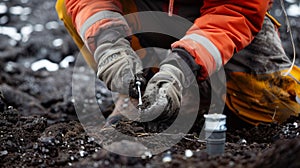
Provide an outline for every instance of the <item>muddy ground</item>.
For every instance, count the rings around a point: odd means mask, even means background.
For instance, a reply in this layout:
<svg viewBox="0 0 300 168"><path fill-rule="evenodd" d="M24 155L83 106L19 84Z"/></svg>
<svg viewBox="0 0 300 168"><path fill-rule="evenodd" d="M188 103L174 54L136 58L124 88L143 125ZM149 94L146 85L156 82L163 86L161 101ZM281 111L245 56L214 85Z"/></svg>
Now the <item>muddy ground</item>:
<svg viewBox="0 0 300 168"><path fill-rule="evenodd" d="M146 154L141 157L127 157L108 152L91 135L86 133L77 117L72 96L72 78L74 61L70 60L69 66L65 65L67 57L76 59L78 51L74 44L66 32L61 22L57 22L57 17L54 11L55 1L26 0L0 1L0 39L0 92L0 167L70 167L141 167L300 167L300 126L300 117L293 117L282 125L274 124L261 125L257 127L253 127L243 124L228 125L225 154L217 156L210 156L205 152L206 144L198 139L198 132L196 127L178 143L168 150L156 155ZM100 106L104 111L112 111L112 101L111 96L97 80L96 82L98 97L101 101ZM43 59L51 61L59 68L55 71L47 71L46 67L36 71L32 71L32 63ZM131 135L140 134L144 130L129 122L124 122L116 126ZM298 54L300 43L300 19L291 17ZM282 36L283 44L288 54L292 56L289 39L284 26L280 29ZM8 30L3 27L16 27L16 32L9 35L4 35ZM112 148L123 148L128 151L128 141L124 146L116 145ZM152 143L160 148L160 141ZM80 83L80 88L84 88L86 83Z"/></svg>

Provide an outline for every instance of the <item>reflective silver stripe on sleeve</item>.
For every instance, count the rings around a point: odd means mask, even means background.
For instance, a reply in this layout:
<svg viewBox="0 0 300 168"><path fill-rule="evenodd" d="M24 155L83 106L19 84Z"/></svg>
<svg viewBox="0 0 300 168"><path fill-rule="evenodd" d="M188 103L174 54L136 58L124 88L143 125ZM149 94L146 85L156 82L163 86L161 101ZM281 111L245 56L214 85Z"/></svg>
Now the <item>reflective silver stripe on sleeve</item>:
<svg viewBox="0 0 300 168"><path fill-rule="evenodd" d="M220 53L216 46L207 38L203 36L196 34L188 34L190 35L186 35L181 39L190 39L200 44L205 47L208 51L213 57L216 63L216 70L219 70L222 66L222 58Z"/></svg>
<svg viewBox="0 0 300 168"><path fill-rule="evenodd" d="M85 34L88 28L98 21L104 19L114 18L118 18L124 20L124 23L127 23L123 16L119 13L118 12L106 11L101 11L96 13L90 17L85 21L80 29L80 35L83 40L85 35Z"/></svg>

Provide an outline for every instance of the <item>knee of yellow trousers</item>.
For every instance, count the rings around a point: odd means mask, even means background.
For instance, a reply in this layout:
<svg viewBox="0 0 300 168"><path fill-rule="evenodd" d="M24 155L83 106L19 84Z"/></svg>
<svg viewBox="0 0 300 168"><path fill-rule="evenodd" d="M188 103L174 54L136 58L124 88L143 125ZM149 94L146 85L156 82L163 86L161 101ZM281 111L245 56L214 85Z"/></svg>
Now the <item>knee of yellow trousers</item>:
<svg viewBox="0 0 300 168"><path fill-rule="evenodd" d="M267 123L276 122L281 123L287 120L291 116L297 116L300 112L300 104L296 100L297 96L299 96L299 88L300 84L295 77L277 75L281 72L271 74L253 75L242 72L234 72L229 74L229 78L227 84L227 93L226 104L230 110L240 118L245 121L254 125L258 125L260 123ZM295 74L299 74L296 71L291 71ZM298 71L300 69L294 68Z"/></svg>

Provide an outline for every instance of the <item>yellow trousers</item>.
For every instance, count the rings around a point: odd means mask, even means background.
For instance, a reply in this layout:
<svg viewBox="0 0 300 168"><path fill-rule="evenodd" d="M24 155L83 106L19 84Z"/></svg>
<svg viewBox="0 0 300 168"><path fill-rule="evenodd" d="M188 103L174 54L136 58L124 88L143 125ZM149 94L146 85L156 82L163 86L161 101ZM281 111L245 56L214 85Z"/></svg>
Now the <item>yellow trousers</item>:
<svg viewBox="0 0 300 168"><path fill-rule="evenodd" d="M287 76L282 76L280 72L273 73L269 74L253 75L242 72L233 72L228 75L227 80L227 95L226 104L232 112L234 112L237 116L251 124L257 125L262 122L277 122L281 123L285 121L291 116L297 116L300 112L300 102L297 103L297 96L299 101L300 95L300 68L294 65L292 72Z"/></svg>

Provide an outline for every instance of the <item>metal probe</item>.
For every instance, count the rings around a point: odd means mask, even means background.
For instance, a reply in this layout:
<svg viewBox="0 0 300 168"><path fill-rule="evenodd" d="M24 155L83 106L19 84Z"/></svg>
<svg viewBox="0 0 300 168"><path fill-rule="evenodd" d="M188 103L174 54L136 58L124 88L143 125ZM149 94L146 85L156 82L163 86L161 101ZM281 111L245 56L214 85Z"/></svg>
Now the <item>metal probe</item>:
<svg viewBox="0 0 300 168"><path fill-rule="evenodd" d="M142 85L141 81L137 80L139 79L134 79L136 80L135 84L137 85L138 93L138 103L137 107L138 107L140 111L141 109L141 107L143 103L142 100L141 85ZM130 70L131 74L134 76L135 76L131 68ZM129 61L128 60L127 58L127 62L130 67L131 67L131 65Z"/></svg>
<svg viewBox="0 0 300 168"><path fill-rule="evenodd" d="M139 96L138 101L138 107L140 111L141 109L141 107L143 103L142 100L142 96L140 86L141 88L141 83L138 79L136 82L136 83L138 91Z"/></svg>

